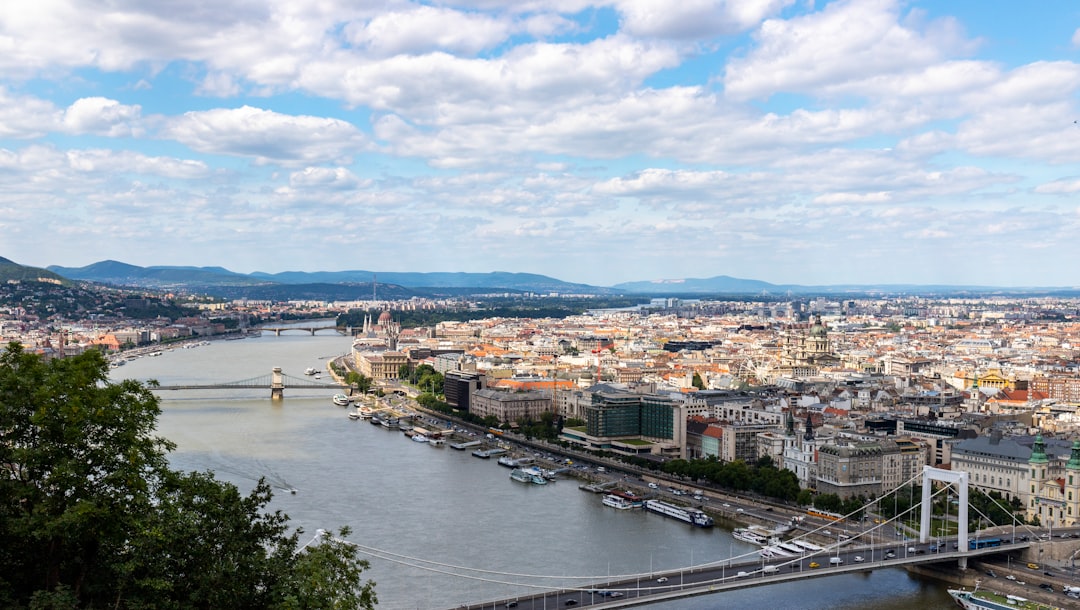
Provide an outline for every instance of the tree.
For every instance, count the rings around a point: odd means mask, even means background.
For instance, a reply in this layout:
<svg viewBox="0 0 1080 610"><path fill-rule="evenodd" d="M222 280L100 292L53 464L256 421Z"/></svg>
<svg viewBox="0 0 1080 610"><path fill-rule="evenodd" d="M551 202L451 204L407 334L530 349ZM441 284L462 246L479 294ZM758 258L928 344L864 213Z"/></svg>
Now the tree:
<svg viewBox="0 0 1080 610"><path fill-rule="evenodd" d="M705 384L702 378L699 373L695 371L692 378L692 386L699 390L705 390Z"/></svg>
<svg viewBox="0 0 1080 610"><path fill-rule="evenodd" d="M267 510L272 489L262 480L248 496L209 473L182 473L169 469L166 457L175 445L154 435L160 404L147 386L135 381L110 382L107 361L97 351L47 362L12 343L0 355L0 553L0 606L7 608L37 607L44 608L104 607L123 608L373 608L375 599L372 583L360 584L359 575L368 564L356 558L356 550L338 539L298 550L298 532L289 533L288 516Z"/></svg>

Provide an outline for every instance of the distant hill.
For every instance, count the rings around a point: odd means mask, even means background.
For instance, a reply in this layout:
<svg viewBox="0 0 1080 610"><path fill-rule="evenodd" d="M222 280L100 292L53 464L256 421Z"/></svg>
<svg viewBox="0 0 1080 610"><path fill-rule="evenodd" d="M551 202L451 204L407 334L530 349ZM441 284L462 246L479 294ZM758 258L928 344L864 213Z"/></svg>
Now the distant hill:
<svg viewBox="0 0 1080 610"><path fill-rule="evenodd" d="M674 279L628 282L617 284L612 288L625 292L654 294L665 293L730 293L749 294L784 290L781 287L764 281L743 279L723 275L702 279L696 278Z"/></svg>
<svg viewBox="0 0 1080 610"><path fill-rule="evenodd" d="M540 274L500 272L477 273L455 272L376 272L364 270L330 272L285 272L273 274L255 272L250 276L282 283L308 283L315 282L336 283L351 282L355 283L376 281L380 286L384 283L413 288L466 288L519 291L573 293L612 293L611 289L563 281Z"/></svg>
<svg viewBox="0 0 1080 610"><path fill-rule="evenodd" d="M0 282L15 281L38 281L42 280L64 282L65 278L58 274L48 270L35 267L21 265L3 257L0 257Z"/></svg>
<svg viewBox="0 0 1080 610"><path fill-rule="evenodd" d="M437 297L499 292L516 293L617 295L621 294L700 297L728 295L777 297L821 295L844 296L916 294L923 295L1072 295L1077 293L1077 287L1035 287L1007 288L987 286L895 284L858 285L854 284L822 285L773 284L768 282L721 275L708 278L689 278L626 282L608 288L568 282L540 274L501 272L476 273L456 272L378 272L365 270L264 273L241 274L222 267L158 266L144 267L108 260L77 268L54 266L32 272L6 259L0 259L0 279L24 279L35 275L67 278L117 286L190 291L232 298L287 300L359 300L371 297L373 281L377 284L375 295L379 298Z"/></svg>
<svg viewBox="0 0 1080 610"><path fill-rule="evenodd" d="M605 294L616 292L611 289L567 282L539 274L499 272L481 273L447 272L422 273L418 272L376 272L364 270L340 271L263 273L241 274L219 267L196 267L162 266L141 267L111 260L107 260L76 268L49 266L50 270L67 278L121 286L134 286L152 288L174 288L181 286L196 290L213 293L215 287L245 287L282 285L308 285L325 287L338 284L367 285L369 295L371 283L377 281L377 296L390 298L391 294L384 291L384 286L397 286L439 292L464 293L480 291Z"/></svg>
<svg viewBox="0 0 1080 610"><path fill-rule="evenodd" d="M232 272L220 267L184 267L162 266L141 267L111 260L106 260L78 268L50 266L49 270L70 279L122 286L134 286L148 288L172 288L180 286L194 287L213 286L253 286L267 283L267 281Z"/></svg>

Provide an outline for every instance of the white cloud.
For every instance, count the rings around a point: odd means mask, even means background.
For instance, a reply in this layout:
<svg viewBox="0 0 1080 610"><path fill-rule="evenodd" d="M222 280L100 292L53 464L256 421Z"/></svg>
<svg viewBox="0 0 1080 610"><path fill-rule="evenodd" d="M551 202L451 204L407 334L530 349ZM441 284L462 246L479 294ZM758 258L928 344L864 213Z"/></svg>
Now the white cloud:
<svg viewBox="0 0 1080 610"><path fill-rule="evenodd" d="M82 172L105 173L138 173L170 178L187 179L205 178L211 174L209 167L201 161L160 157L150 157L129 151L113 151L99 149L95 150L73 150L65 153L72 168Z"/></svg>
<svg viewBox="0 0 1080 610"><path fill-rule="evenodd" d="M734 59L728 63L724 78L725 93L735 99L764 98L783 92L816 93L840 83L848 89L887 74L901 74L922 70L954 54L970 52L974 43L965 39L956 21L946 18L926 24L913 18L901 24L898 2L894 0L839 0L828 5L820 12L786 20L774 19L765 22L755 36L756 44L745 57Z"/></svg>
<svg viewBox="0 0 1080 610"><path fill-rule="evenodd" d="M792 4L795 0L681 0L677 2L657 2L653 0L617 0L615 4L622 18L622 27L627 33L637 36L682 39L705 38L733 34L754 27L765 18L774 15L786 6Z"/></svg>
<svg viewBox="0 0 1080 610"><path fill-rule="evenodd" d="M22 139L39 137L55 129L60 113L54 104L46 100L26 95L17 95L0 86L0 137Z"/></svg>
<svg viewBox="0 0 1080 610"><path fill-rule="evenodd" d="M350 123L337 119L308 116L293 116L248 106L239 108L189 112L171 120L162 131L162 136L174 139L195 150L206 153L251 157L261 163L302 164L334 161L359 152L365 148L365 141L361 133Z"/></svg>
<svg viewBox="0 0 1080 610"><path fill-rule="evenodd" d="M344 32L351 44L363 47L378 56L389 56L401 54L421 54L438 50L469 55L474 55L505 40L512 30L510 20L498 19L486 15L428 6L415 6L407 10L382 13L365 23L349 25Z"/></svg>
<svg viewBox="0 0 1080 610"><path fill-rule="evenodd" d="M99 97L80 98L65 110L62 124L67 132L77 134L90 134L117 137L140 135L143 131L138 125L142 109L137 105L124 105L115 100Z"/></svg>
<svg viewBox="0 0 1080 610"><path fill-rule="evenodd" d="M347 168L338 167L334 168L308 167L303 170L290 174L289 181L290 186L294 188L312 187L335 190L348 190L371 185L371 180L362 180Z"/></svg>

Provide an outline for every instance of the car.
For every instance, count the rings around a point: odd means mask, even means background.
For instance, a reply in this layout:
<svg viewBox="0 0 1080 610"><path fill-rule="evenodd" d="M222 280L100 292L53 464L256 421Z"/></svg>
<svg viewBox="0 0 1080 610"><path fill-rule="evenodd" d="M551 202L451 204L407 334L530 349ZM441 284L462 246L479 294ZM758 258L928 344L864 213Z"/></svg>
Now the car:
<svg viewBox="0 0 1080 610"><path fill-rule="evenodd" d="M740 571L736 574L736 578L741 578L749 576L749 573L745 571Z"/></svg>
<svg viewBox="0 0 1080 610"><path fill-rule="evenodd" d="M1027 563L1027 567L1030 569L1037 570L1039 569L1039 565L1035 563L1029 563L1031 562Z"/></svg>
<svg viewBox="0 0 1080 610"><path fill-rule="evenodd" d="M810 568L819 568L820 566L821 565L817 562L810 562L808 566Z"/></svg>
<svg viewBox="0 0 1080 610"><path fill-rule="evenodd" d="M623 597L625 595L621 592L617 591L612 591L609 596L615 598Z"/></svg>
<svg viewBox="0 0 1080 610"><path fill-rule="evenodd" d="M916 553L917 551L916 547L908 547L907 552L910 553Z"/></svg>
<svg viewBox="0 0 1080 610"><path fill-rule="evenodd" d="M668 578L666 577L659 577L656 582L659 583L664 583L668 581Z"/></svg>
<svg viewBox="0 0 1080 610"><path fill-rule="evenodd" d="M1013 581L1015 581L1017 580L1015 576L1011 574L1007 574L1009 575L1006 575L1006 579Z"/></svg>
<svg viewBox="0 0 1080 610"><path fill-rule="evenodd" d="M865 559L861 556L856 556L853 558L853 562L857 563L861 563L865 561Z"/></svg>
<svg viewBox="0 0 1080 610"><path fill-rule="evenodd" d="M704 500L704 496L700 495L696 495L692 497L695 501L699 501L699 502Z"/></svg>
<svg viewBox="0 0 1080 610"><path fill-rule="evenodd" d="M737 512L741 513L745 511L744 510L743 508L737 508L736 511Z"/></svg>
<svg viewBox="0 0 1080 610"><path fill-rule="evenodd" d="M1050 577L1054 576L1051 572L1047 571L1045 571L1042 573L1046 576L1050 576Z"/></svg>
<svg viewBox="0 0 1080 610"><path fill-rule="evenodd" d="M1038 586L1043 589L1049 591L1053 591L1053 586L1047 583L1042 583Z"/></svg>
<svg viewBox="0 0 1080 610"><path fill-rule="evenodd" d="M729 508L732 506L728 503L723 503L722 506L724 508Z"/></svg>
<svg viewBox="0 0 1080 610"><path fill-rule="evenodd" d="M887 559L891 559L896 557L896 553L890 550L885 553L884 557Z"/></svg>
<svg viewBox="0 0 1080 610"><path fill-rule="evenodd" d="M577 605L578 601L575 599L570 599L565 602L564 603L565 606L570 606Z"/></svg>
<svg viewBox="0 0 1080 610"><path fill-rule="evenodd" d="M517 607L518 603L519 602L514 601L510 601L505 604L505 607L509 608L516 607Z"/></svg>
<svg viewBox="0 0 1080 610"><path fill-rule="evenodd" d="M650 482L649 484L648 482L648 487L651 489L658 489L658 485L656 483Z"/></svg>
<svg viewBox="0 0 1080 610"><path fill-rule="evenodd" d="M993 569L989 569L985 572L987 576L989 576L994 578L998 577L997 576Z"/></svg>

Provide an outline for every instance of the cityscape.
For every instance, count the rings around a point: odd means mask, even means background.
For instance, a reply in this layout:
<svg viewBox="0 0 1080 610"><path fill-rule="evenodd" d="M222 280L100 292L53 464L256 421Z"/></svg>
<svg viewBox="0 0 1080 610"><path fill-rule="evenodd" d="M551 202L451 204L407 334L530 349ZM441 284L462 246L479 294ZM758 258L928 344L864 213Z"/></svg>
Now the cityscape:
<svg viewBox="0 0 1080 610"><path fill-rule="evenodd" d="M814 610L954 606L977 610L1080 607L1080 274L1072 262L1080 257L1080 8L1065 0L1031 3L910 0L528 0L109 2L53 0L0 4L0 411L0 467L6 486L0 529L0 607L151 607L159 596L177 607L512 608L641 606L697 610L729 600Z"/></svg>

